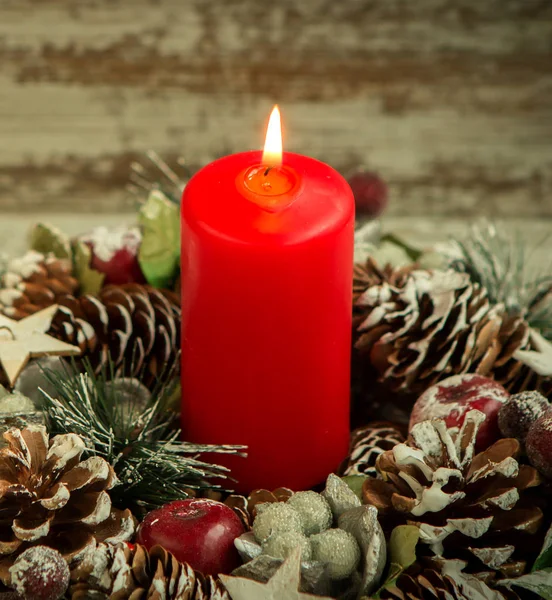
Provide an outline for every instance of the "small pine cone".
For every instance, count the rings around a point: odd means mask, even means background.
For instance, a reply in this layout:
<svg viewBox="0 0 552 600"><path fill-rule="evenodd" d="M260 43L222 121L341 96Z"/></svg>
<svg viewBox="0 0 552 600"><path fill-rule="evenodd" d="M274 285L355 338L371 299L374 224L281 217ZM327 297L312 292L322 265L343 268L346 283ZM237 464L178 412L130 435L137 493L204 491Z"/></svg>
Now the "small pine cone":
<svg viewBox="0 0 552 600"><path fill-rule="evenodd" d="M534 550L539 547L542 531L543 513L530 489L540 485L542 479L533 467L519 464L516 458L521 447L515 439L501 439L482 453L474 456L476 434L486 415L478 411L469 411L460 431L453 429L448 430L443 420L426 421L413 426L407 443L400 444L379 456L376 467L382 479L367 479L363 486L364 502L377 506L383 526L388 529L399 524L411 524L420 528L420 542L438 556L469 561L469 572L487 572L507 576L516 576L524 572Z"/></svg>
<svg viewBox="0 0 552 600"><path fill-rule="evenodd" d="M238 514L247 529L251 529L252 525L257 513L257 506L266 503L287 502L294 492L288 488L278 488L272 492L264 489L259 489L255 490L247 497L239 495L230 495L224 502Z"/></svg>
<svg viewBox="0 0 552 600"><path fill-rule="evenodd" d="M174 556L158 545L148 552L143 545L111 544L99 544L94 552L89 553L85 558L71 573L71 583L68 597L72 600L83 600L91 598L102 598L110 600L118 600L147 598L151 600L230 600L230 597L220 581L210 576L205 576L193 570L188 564L178 562Z"/></svg>
<svg viewBox="0 0 552 600"><path fill-rule="evenodd" d="M80 297L66 296L59 300L60 307L53 319L49 334L63 341L81 347L82 358L88 358L97 373L106 365L109 357L114 361L116 374L137 377L147 386L154 386L160 375L177 363L180 341L180 308L176 296L169 292L162 292L147 285L127 284L119 286L105 286L97 297L89 295Z"/></svg>
<svg viewBox="0 0 552 600"><path fill-rule="evenodd" d="M0 312L11 318L18 320L54 304L63 296L76 293L79 285L77 280L73 275L73 269L71 261L67 259L60 259L51 254L47 255L34 251L28 251L23 257L9 261L6 272L0 277Z"/></svg>
<svg viewBox="0 0 552 600"><path fill-rule="evenodd" d="M9 586L9 568L17 557L29 547L37 545L49 546L59 551L69 563L76 561L97 541L130 539L134 531L134 519L129 511L120 512L112 508L108 491L114 486L117 480L112 468L103 458L95 457L79 460L85 448L82 438L74 434L58 435L49 439L44 427L30 426L24 430L12 429L3 435L8 445L0 451L0 581Z"/></svg>
<svg viewBox="0 0 552 600"><path fill-rule="evenodd" d="M369 261L360 272L358 267L354 284L355 296L354 310L355 346L363 364L375 369L385 387L400 394L419 394L438 381L451 375L471 372L494 377L511 389L521 377L527 377L527 368L514 358L514 352L526 348L529 342L528 324L522 319L508 315L503 305L491 306L484 289L470 281L469 274L450 271L407 270L403 268L392 270L387 269L384 276L373 262Z"/></svg>
<svg viewBox="0 0 552 600"><path fill-rule="evenodd" d="M386 451L390 450L396 445L405 441L404 437L398 429L393 425L389 423L380 423L376 422L359 428L352 432L351 437L351 450L343 471L343 475L367 475L371 477L377 477L376 461L379 455Z"/></svg>

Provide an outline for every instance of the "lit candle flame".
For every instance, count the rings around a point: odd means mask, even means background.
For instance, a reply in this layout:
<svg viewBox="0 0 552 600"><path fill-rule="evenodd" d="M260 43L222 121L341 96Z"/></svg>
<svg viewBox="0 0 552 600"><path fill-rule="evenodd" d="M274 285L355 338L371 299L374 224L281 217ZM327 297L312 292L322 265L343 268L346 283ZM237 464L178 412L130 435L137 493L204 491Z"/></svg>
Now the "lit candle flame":
<svg viewBox="0 0 552 600"><path fill-rule="evenodd" d="M270 116L262 158L262 164L268 167L274 167L282 164L282 138L280 114L278 106L275 105Z"/></svg>

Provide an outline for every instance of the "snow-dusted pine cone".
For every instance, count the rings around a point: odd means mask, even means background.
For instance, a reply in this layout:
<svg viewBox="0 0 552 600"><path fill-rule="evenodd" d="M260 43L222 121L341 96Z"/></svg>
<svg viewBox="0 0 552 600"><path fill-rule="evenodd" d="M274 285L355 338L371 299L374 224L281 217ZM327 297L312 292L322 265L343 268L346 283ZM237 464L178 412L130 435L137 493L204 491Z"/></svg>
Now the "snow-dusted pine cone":
<svg viewBox="0 0 552 600"><path fill-rule="evenodd" d="M51 254L47 255L31 250L22 257L10 260L6 266L6 270L0 278L0 312L13 319L20 319L54 304L63 296L76 293L79 283L73 275L73 268L70 260L57 258Z"/></svg>
<svg viewBox="0 0 552 600"><path fill-rule="evenodd" d="M489 588L483 581L477 581L477 586L470 585L472 580L465 580L456 572L442 572L438 565L433 566L429 560L429 565L422 567L418 562L399 576L394 583L381 591L379 596L380 600L471 600L475 597L497 600L521 600L520 596L514 591L503 587L498 590ZM537 599L531 594L525 600ZM451 564L458 563L462 564L461 561L447 561Z"/></svg>
<svg viewBox="0 0 552 600"><path fill-rule="evenodd" d="M404 437L396 427L389 423L380 423L376 422L359 428L352 432L351 437L351 450L343 471L343 475L367 475L373 477L377 476L376 462L379 455L388 450L391 450L396 444L404 442Z"/></svg>
<svg viewBox="0 0 552 600"><path fill-rule="evenodd" d="M97 541L130 539L134 531L134 519L129 511L123 512L113 509L108 491L116 482L116 476L111 466L102 458L96 456L80 461L85 446L80 437L74 434L58 435L50 439L44 427L30 426L24 430L12 429L3 435L8 445L0 451L0 578L5 584L9 583L9 568L17 556L31 546L44 545L57 549L70 562L79 559L91 545L95 546Z"/></svg>
<svg viewBox="0 0 552 600"><path fill-rule="evenodd" d="M97 297L89 295L80 297L66 296L59 300L60 307L53 319L49 334L61 340L80 347L83 353L81 358L88 358L96 372L106 365L109 357L113 360L117 374L123 374L139 378L145 385L152 386L163 371L175 365L180 345L180 307L177 297L145 285L135 284L126 284L118 286L108 286L102 289Z"/></svg>
<svg viewBox="0 0 552 600"><path fill-rule="evenodd" d="M504 305L490 305L485 289L470 281L469 275L451 270L445 271L401 268L380 270L372 260L363 265L356 265L354 287L354 333L356 350L366 366L375 369L386 388L404 394L419 394L438 381L452 375L471 372L494 378L511 391L532 390L547 384L529 368L514 357L516 350L530 349L529 326L522 317L508 314Z"/></svg>
<svg viewBox="0 0 552 600"><path fill-rule="evenodd" d="M178 562L174 556L158 545L148 552L144 546L136 544L130 547L126 544L100 544L71 572L71 583L68 597L72 600L83 600L93 598L109 600L137 599L166 600L230 600L229 595L219 580L195 571L187 564Z"/></svg>
<svg viewBox="0 0 552 600"><path fill-rule="evenodd" d="M468 560L471 572L486 571L515 576L523 572L532 552L539 549L543 511L536 505L536 497L531 489L541 484L541 478L533 467L519 464L516 459L521 448L515 439L501 439L482 453L475 455L475 438L485 415L478 411L469 411L460 431L448 428L443 420L426 421L413 426L407 443L399 444L379 457L377 461L377 470L382 479L367 479L363 486L364 501L377 507L384 527L392 527L398 524L416 525L420 530L420 542L438 556Z"/></svg>

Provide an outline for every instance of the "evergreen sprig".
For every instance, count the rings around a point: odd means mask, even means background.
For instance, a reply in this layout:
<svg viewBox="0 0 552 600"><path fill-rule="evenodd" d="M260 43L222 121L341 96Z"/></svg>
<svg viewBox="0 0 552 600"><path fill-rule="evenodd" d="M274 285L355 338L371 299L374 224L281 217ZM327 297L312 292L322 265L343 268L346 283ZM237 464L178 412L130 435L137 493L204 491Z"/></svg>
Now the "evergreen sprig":
<svg viewBox="0 0 552 600"><path fill-rule="evenodd" d="M552 264L536 266L532 260L533 254L547 239L543 239L532 246L523 240L519 232L511 236L500 230L493 224L487 222L472 227L468 236L464 239L458 239L453 242L456 251L451 266L457 270L468 273L473 281L480 284L487 292L490 301L495 304L502 303L510 314L522 315L532 327L538 329L547 339L552 339Z"/></svg>
<svg viewBox="0 0 552 600"><path fill-rule="evenodd" d="M180 431L174 429L175 413L169 409L172 390L170 385L161 383L143 406L137 393L134 401L122 403L113 380L113 364L97 376L88 364L84 373L77 374L69 368L63 373L46 371L45 376L55 389L55 395L44 393L44 409L50 434L75 433L85 441L87 456L100 455L113 466L120 483L110 493L116 506L142 511L158 507L168 502L187 497L186 488L201 489L225 489L219 484L213 483L210 479L228 479L230 475L228 468L201 460L200 455L206 453L243 455L244 447L228 445L202 445L180 441Z"/></svg>
<svg viewBox="0 0 552 600"><path fill-rule="evenodd" d="M177 166L173 170L154 150L150 150L145 153L145 159L141 162L136 161L132 163L131 168L130 183L126 186L128 190L137 197L139 203L142 204L153 190L157 190L164 194L164 196L176 204L180 204L182 193L187 181L191 178L192 173L189 167L180 158Z"/></svg>

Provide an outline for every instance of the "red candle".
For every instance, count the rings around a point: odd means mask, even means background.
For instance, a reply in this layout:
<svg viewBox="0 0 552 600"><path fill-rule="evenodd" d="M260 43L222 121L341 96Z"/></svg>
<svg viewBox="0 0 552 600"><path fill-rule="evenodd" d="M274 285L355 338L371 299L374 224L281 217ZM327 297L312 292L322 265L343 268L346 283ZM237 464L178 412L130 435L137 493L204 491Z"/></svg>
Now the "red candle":
<svg viewBox="0 0 552 600"><path fill-rule="evenodd" d="M353 195L345 180L328 165L298 154L272 152L265 147L265 153L247 152L224 157L203 168L187 183L182 200L182 425L186 439L199 443L231 443L248 445L248 458L226 457L224 464L231 467L238 491L286 486L296 490L311 488L336 469L348 450L354 213Z"/></svg>

